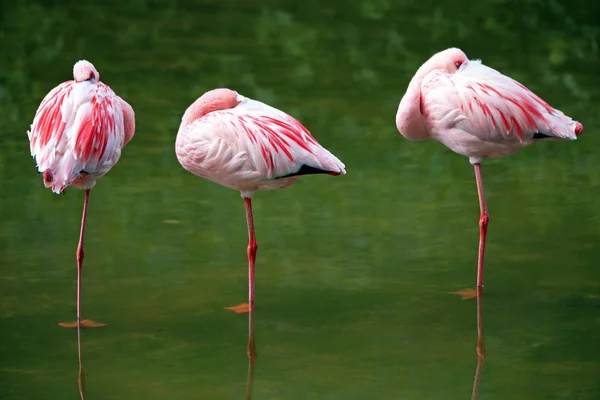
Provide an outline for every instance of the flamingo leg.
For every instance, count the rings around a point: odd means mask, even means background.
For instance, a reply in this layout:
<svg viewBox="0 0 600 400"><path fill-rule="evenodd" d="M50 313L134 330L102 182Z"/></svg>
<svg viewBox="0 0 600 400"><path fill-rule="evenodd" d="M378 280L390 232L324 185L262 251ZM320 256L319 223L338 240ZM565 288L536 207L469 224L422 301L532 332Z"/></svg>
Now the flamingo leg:
<svg viewBox="0 0 600 400"><path fill-rule="evenodd" d="M477 330L478 334L477 345L477 364L475 376L472 393L472 400L477 400L478 398L479 386L481 378L482 370L484 365L484 361L486 357L486 351L484 335L483 310L482 302L481 293L482 288L478 287L477 290L479 292L477 298Z"/></svg>
<svg viewBox="0 0 600 400"><path fill-rule="evenodd" d="M253 219L251 199L248 197L244 197L246 216L248 228L249 242L247 249L249 269L248 271L249 287L249 302L235 306L226 308L234 311L237 313L243 313L248 312L254 309L255 267L255 263L257 248L256 238Z"/></svg>
<svg viewBox="0 0 600 400"><path fill-rule="evenodd" d="M247 353L248 357L252 359L256 357L257 356L255 340L254 327L254 311L250 309L249 314L249 318L248 333L249 331L248 340L248 344Z"/></svg>
<svg viewBox="0 0 600 400"><path fill-rule="evenodd" d="M481 289L483 288L484 272L484 260L487 230L489 219L489 215L484 190L480 163L476 163L474 166L476 180L480 207L480 217L479 221L480 233L480 237L478 257L477 282L477 289ZM477 295L481 294L479 290L478 291Z"/></svg>
<svg viewBox="0 0 600 400"><path fill-rule="evenodd" d="M84 396L85 388L85 375L82 362L81 330L81 326L77 326L78 336L78 356L79 360L78 379L78 386L81 400L85 400L85 394Z"/></svg>
<svg viewBox="0 0 600 400"><path fill-rule="evenodd" d="M85 227L87 216L88 206L90 191L89 189L85 191L84 205L83 209L81 226L80 231L80 236L78 245L76 253L77 265L77 326L80 327L81 325L81 301L82 279L81 280L83 262L84 258L84 241Z"/></svg>
<svg viewBox="0 0 600 400"><path fill-rule="evenodd" d="M254 376L254 370L257 354L254 333L254 317L253 312L251 309L249 312L249 323L248 328L249 332L248 343L247 355L249 359L249 364L246 385L246 391L245 400L251 400L252 396Z"/></svg>
<svg viewBox="0 0 600 400"><path fill-rule="evenodd" d="M477 329L478 335L477 346L477 350L478 358L485 359L486 355L486 349L484 332L483 309L482 301L480 292L477 298ZM481 288L476 289L481 292Z"/></svg>
<svg viewBox="0 0 600 400"><path fill-rule="evenodd" d="M84 238L89 198L90 194L90 188L85 191L84 203L79 241L76 253L77 263L77 321L74 323L59 323L60 326L71 328L81 327L86 328L105 326L105 324L101 324L90 320L81 320L81 303L82 281L82 269L84 257ZM80 333L78 329L78 346L80 352ZM81 361L81 354L80 359Z"/></svg>
<svg viewBox="0 0 600 400"><path fill-rule="evenodd" d="M483 292L484 268L485 245L486 245L487 228L489 223L489 215L484 190L480 163L473 164L474 168L480 207L480 217L479 221L480 233L479 249L478 254L477 281L477 290L469 289L452 293L460 295L464 299L474 298L480 296Z"/></svg>

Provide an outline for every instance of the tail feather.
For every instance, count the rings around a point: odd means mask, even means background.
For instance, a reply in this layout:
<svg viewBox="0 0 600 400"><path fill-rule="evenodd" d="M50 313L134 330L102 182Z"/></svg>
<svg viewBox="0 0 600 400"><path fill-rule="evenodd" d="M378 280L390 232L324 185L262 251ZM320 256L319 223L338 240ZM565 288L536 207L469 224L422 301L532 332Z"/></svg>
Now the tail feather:
<svg viewBox="0 0 600 400"><path fill-rule="evenodd" d="M321 146L319 150L315 155L314 166L323 171L330 174L341 175L346 174L345 165L339 159L326 149Z"/></svg>
<svg viewBox="0 0 600 400"><path fill-rule="evenodd" d="M538 132L534 135L533 139L549 138L571 140L576 140L578 135L580 135L583 131L583 125L579 122L572 119L558 110L552 110L554 111L546 116L546 122L545 126L540 126Z"/></svg>

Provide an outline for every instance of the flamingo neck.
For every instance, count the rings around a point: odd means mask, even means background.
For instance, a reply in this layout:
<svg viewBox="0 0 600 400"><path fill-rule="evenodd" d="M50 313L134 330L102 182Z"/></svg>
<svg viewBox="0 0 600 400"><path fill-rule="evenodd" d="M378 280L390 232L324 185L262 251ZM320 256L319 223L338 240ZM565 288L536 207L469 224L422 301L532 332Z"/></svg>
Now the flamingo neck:
<svg viewBox="0 0 600 400"><path fill-rule="evenodd" d="M421 111L421 84L424 77L431 70L426 62L417 72L410 82L406 92L401 101L396 116L396 125L398 130L406 139L413 140L425 140L431 138L427 128L425 119Z"/></svg>
<svg viewBox="0 0 600 400"><path fill-rule="evenodd" d="M184 114L181 126L184 127L211 112L229 109L236 107L239 102L237 99L237 92L227 89L215 89L205 93L191 105L188 108Z"/></svg>
<svg viewBox="0 0 600 400"><path fill-rule="evenodd" d="M208 104L205 103L202 98L198 98L193 104L189 106L184 115L182 119L182 126L186 126L198 119L202 117L212 111Z"/></svg>

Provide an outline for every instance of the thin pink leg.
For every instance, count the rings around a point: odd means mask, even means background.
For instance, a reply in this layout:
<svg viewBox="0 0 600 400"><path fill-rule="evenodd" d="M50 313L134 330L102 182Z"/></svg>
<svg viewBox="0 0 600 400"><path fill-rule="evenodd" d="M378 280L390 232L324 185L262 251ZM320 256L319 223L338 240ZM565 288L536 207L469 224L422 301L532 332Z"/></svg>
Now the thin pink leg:
<svg viewBox="0 0 600 400"><path fill-rule="evenodd" d="M255 283L255 264L256 254L258 246L257 246L254 226L251 201L250 197L243 197L245 206L249 240L247 249L248 261L248 267L249 299L248 304L244 303L233 307L224 307L237 313L244 313L253 310L255 305L255 297L254 293Z"/></svg>
<svg viewBox="0 0 600 400"><path fill-rule="evenodd" d="M80 236L76 254L78 275L77 276L77 326L78 348L78 360L79 364L78 385L81 399L83 400L84 398L85 377L83 369L82 356L81 330L81 310L82 268L84 256L84 252L83 248L85 229L90 191L88 188L85 193L82 221L80 231Z"/></svg>
<svg viewBox="0 0 600 400"><path fill-rule="evenodd" d="M477 349L477 353L479 358L485 359L486 355L486 351L484 329L482 297L482 292L481 288L478 288L477 305L477 330L478 334Z"/></svg>
<svg viewBox="0 0 600 400"><path fill-rule="evenodd" d="M249 309L254 310L255 295L254 297L255 279L255 264L256 254L258 246L257 247L252 210L251 199L247 197L244 197L245 206L248 229L249 241L247 249L249 268Z"/></svg>
<svg viewBox="0 0 600 400"><path fill-rule="evenodd" d="M81 320L81 304L82 282L82 269L84 257L84 238L90 192L89 188L85 193L84 203L79 241L76 253L77 265L77 318L76 322L62 322L58 325L69 328L92 328L105 326L105 324L95 322L88 319Z"/></svg>
<svg viewBox="0 0 600 400"><path fill-rule="evenodd" d="M87 216L88 205L90 193L90 189L87 189L85 192L84 204L80 232L80 236L76 254L77 262L77 273L78 271L77 280L77 326L80 327L81 323L81 293L82 281L81 276L84 257L84 240L85 228ZM80 331L78 329L78 334Z"/></svg>
<svg viewBox="0 0 600 400"><path fill-rule="evenodd" d="M487 230L489 219L489 215L486 202L481 171L480 163L475 163L474 167L480 206L480 218L479 222L480 230L480 236L478 260L477 281L477 287L478 289L483 287L484 273L484 260Z"/></svg>
<svg viewBox="0 0 600 400"><path fill-rule="evenodd" d="M251 400L252 396L254 376L254 371L257 354L254 333L254 311L250 309L249 314L249 323L248 328L249 332L248 341L248 348L247 353L249 360L248 372L247 376L245 400Z"/></svg>
<svg viewBox="0 0 600 400"><path fill-rule="evenodd" d="M78 333L78 355L79 359L78 382L78 386L81 400L85 400L84 391L85 393L85 375L82 363L81 337L81 327L79 326L77 327Z"/></svg>
<svg viewBox="0 0 600 400"><path fill-rule="evenodd" d="M247 353L248 357L256 357L257 353L256 352L255 335L254 330L254 310L250 310L249 313L248 336L248 342Z"/></svg>
<svg viewBox="0 0 600 400"><path fill-rule="evenodd" d="M483 309L482 302L482 288L478 287L477 290L477 330L478 334L477 345L477 364L475 376L472 393L472 400L477 400L482 371L484 365L484 361L486 357L486 350L484 334Z"/></svg>

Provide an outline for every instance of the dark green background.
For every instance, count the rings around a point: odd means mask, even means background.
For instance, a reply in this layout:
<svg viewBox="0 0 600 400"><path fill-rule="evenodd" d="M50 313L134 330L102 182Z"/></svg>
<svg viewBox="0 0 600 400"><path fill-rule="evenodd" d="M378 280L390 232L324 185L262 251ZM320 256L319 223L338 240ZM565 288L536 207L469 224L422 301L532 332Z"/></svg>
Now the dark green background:
<svg viewBox="0 0 600 400"><path fill-rule="evenodd" d="M137 131L118 164L92 191L84 271L83 316L108 324L106 328L83 331L87 399L240 399L245 395L247 318L222 309L247 297L246 230L242 200L236 192L191 175L178 165L173 144L184 109L207 89L225 86L284 110L300 119L320 142L347 164L347 176L309 176L286 190L257 193L254 200L258 240L256 333L258 353L253 399L470 399L476 363L476 303L447 293L475 285L479 211L472 169L467 160L435 142L408 142L396 131L394 118L398 104L414 71L432 54L452 45L527 85L549 103L585 124L585 132L577 142L549 142L532 146L511 157L485 162L483 168L490 212L484 310L488 356L481 377L480 400L600 399L600 258L599 53L598 1L484 0L470 3L446 0L338 0L102 1L52 2L2 0L0 12L0 399L77 399L76 331L57 327L59 321L72 320L75 313L75 256L83 193L74 189L59 197L43 187L30 156L26 132L44 95L59 83L72 78L72 64L82 58L92 61L105 82L136 109Z"/></svg>

